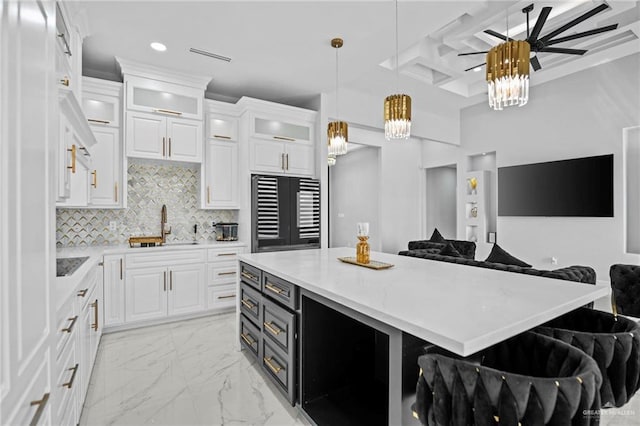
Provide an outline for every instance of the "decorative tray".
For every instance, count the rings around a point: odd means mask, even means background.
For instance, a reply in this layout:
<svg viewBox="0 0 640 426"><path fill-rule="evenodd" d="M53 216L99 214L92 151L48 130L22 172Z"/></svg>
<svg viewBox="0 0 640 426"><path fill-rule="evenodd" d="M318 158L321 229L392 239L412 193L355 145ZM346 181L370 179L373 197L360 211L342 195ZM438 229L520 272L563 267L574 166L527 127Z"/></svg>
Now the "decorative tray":
<svg viewBox="0 0 640 426"><path fill-rule="evenodd" d="M367 264L359 263L357 262L355 257L340 257L337 259L343 262L356 265L376 270L388 269L394 266L393 264L386 263L378 261L372 260Z"/></svg>

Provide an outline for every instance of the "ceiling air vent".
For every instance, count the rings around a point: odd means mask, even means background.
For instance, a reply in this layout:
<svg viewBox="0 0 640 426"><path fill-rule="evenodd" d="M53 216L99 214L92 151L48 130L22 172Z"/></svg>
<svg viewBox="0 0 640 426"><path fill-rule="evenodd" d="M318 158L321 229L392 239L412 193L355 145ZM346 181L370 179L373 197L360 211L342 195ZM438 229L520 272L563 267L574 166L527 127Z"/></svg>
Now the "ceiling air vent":
<svg viewBox="0 0 640 426"><path fill-rule="evenodd" d="M231 58L220 55L206 51L194 48L190 48L189 50L190 52L206 56L223 61L227 62L231 62Z"/></svg>

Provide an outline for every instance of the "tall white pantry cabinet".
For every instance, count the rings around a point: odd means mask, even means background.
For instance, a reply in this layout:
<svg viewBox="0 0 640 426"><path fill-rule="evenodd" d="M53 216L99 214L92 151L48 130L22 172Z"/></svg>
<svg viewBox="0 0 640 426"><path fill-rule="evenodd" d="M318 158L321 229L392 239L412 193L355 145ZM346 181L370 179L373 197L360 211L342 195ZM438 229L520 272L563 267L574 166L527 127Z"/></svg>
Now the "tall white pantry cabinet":
<svg viewBox="0 0 640 426"><path fill-rule="evenodd" d="M54 294L55 260L55 168L58 125L58 80L55 70L56 40L55 3L48 1L24 1L11 0L0 2L0 184L0 305L0 424L50 424L52 420L51 404L47 403L51 392L52 344L54 313L52 299Z"/></svg>

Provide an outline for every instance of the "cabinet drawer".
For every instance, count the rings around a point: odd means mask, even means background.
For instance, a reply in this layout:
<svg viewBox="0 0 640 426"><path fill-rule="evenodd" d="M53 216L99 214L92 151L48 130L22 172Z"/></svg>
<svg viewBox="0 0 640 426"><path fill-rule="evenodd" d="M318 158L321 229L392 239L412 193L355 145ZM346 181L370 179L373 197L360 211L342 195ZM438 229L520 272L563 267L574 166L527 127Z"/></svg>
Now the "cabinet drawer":
<svg viewBox="0 0 640 426"><path fill-rule="evenodd" d="M257 324L261 324L260 319L262 298L259 292L249 287L246 283L242 282L240 288L240 306L241 312Z"/></svg>
<svg viewBox="0 0 640 426"><path fill-rule="evenodd" d="M262 271L259 269L247 264L240 262L240 270L241 280L246 283L260 291L261 289L261 281Z"/></svg>
<svg viewBox="0 0 640 426"><path fill-rule="evenodd" d="M289 312L278 306L274 303L267 300L262 300L262 322L263 334L267 336L277 343L285 353L290 353L294 351L295 341L295 314Z"/></svg>
<svg viewBox="0 0 640 426"><path fill-rule="evenodd" d="M95 290L98 279L98 273L102 271L97 267L93 267L87 274L77 289L75 301L78 307L77 312L81 312L86 306L90 301Z"/></svg>
<svg viewBox="0 0 640 426"><path fill-rule="evenodd" d="M73 299L69 299L58 311L56 330L56 359L59 359L63 351L67 345L74 345L74 342L72 338L75 334L76 327L79 327L79 318L75 313Z"/></svg>
<svg viewBox="0 0 640 426"><path fill-rule="evenodd" d="M295 310L297 307L297 294L295 285L278 277L265 272L262 274L262 292L266 295L290 308Z"/></svg>
<svg viewBox="0 0 640 426"><path fill-rule="evenodd" d="M234 308L236 304L236 287L234 283L230 285L221 286L213 287L208 287L208 309L217 309Z"/></svg>
<svg viewBox="0 0 640 426"><path fill-rule="evenodd" d="M144 253L128 254L126 257L126 267L129 268L151 267L158 266L165 266L170 263L172 265L195 263L205 263L205 250L176 250L176 251L156 253Z"/></svg>
<svg viewBox="0 0 640 426"><path fill-rule="evenodd" d="M208 262L220 262L237 261L237 255L243 252L243 247L235 247L233 248L224 248L208 249Z"/></svg>
<svg viewBox="0 0 640 426"><path fill-rule="evenodd" d="M240 317L240 340L241 344L249 350L254 356L258 357L259 355L261 334L259 329L250 321L242 314Z"/></svg>
<svg viewBox="0 0 640 426"><path fill-rule="evenodd" d="M79 362L79 357L76 351L76 345L71 343L64 351L61 357L56 363L55 378L56 378L55 385L56 391L54 394L55 401L54 406L56 410L54 414L55 418L61 420L66 414L66 410L75 406L75 399L76 393L81 381L80 378L81 374Z"/></svg>
<svg viewBox="0 0 640 426"><path fill-rule="evenodd" d="M208 285L216 285L230 283L235 283L237 274L237 262L225 262L223 263L213 263L208 265Z"/></svg>
<svg viewBox="0 0 640 426"><path fill-rule="evenodd" d="M294 363L293 356L286 356L276 349L268 339L262 338L262 358L261 362L263 370L271 377L278 387L288 399L292 406L295 402L295 384Z"/></svg>

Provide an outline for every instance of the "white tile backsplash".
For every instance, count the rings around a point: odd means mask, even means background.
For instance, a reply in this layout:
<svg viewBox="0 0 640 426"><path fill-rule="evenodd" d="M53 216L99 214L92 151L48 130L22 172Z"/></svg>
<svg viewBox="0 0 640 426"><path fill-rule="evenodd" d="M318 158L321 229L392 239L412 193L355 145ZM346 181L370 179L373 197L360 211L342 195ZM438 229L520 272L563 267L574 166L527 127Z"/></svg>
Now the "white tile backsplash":
<svg viewBox="0 0 640 426"><path fill-rule="evenodd" d="M199 207L200 165L173 164L130 159L128 170L128 207L124 209L57 209L56 241L58 247L89 246L119 244L127 243L129 237L133 235L160 235L160 214L163 203L167 206L168 226L172 227L172 233L167 236L167 242L193 240L193 225L198 224L197 239L201 241L216 239L211 222L237 222L237 211L221 210L201 210ZM110 222L116 222L117 230L113 231L109 229Z"/></svg>

